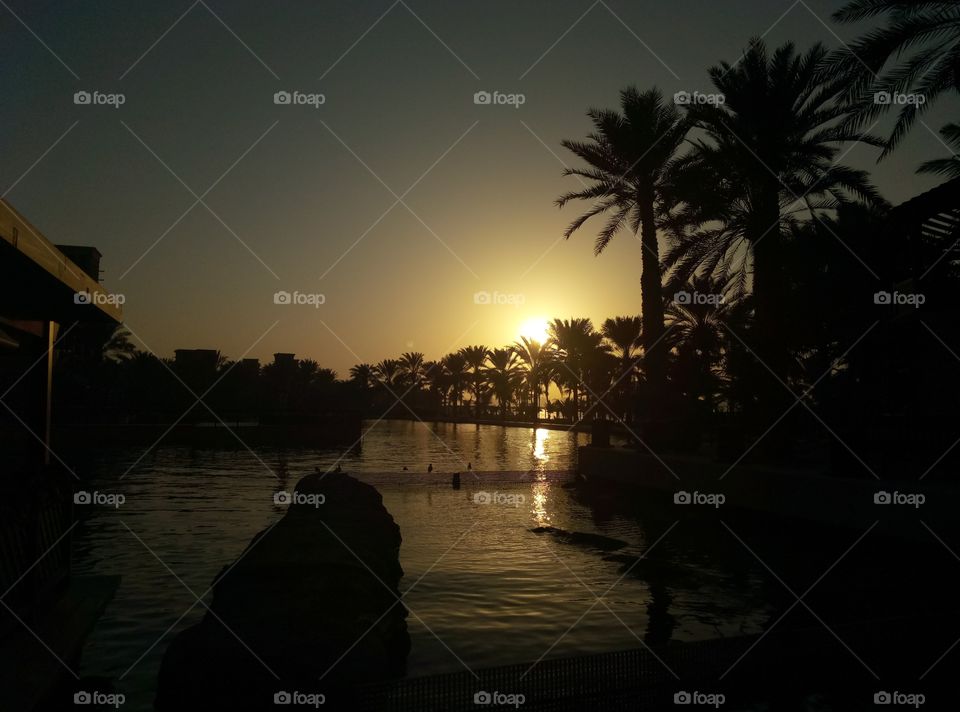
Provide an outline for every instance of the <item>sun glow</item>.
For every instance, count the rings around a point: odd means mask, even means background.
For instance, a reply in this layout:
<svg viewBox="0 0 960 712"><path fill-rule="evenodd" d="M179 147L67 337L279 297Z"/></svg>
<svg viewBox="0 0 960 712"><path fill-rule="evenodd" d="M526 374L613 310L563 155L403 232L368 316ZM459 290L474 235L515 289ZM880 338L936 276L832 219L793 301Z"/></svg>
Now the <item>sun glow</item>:
<svg viewBox="0 0 960 712"><path fill-rule="evenodd" d="M531 317L521 324L519 331L519 335L543 344L548 339L548 319L541 317Z"/></svg>

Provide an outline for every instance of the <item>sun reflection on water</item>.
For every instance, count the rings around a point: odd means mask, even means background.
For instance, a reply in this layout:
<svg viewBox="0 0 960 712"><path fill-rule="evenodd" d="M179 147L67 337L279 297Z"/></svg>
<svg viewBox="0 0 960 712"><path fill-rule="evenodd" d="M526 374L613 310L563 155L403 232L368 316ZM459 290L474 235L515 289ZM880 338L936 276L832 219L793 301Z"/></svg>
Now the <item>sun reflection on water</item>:
<svg viewBox="0 0 960 712"><path fill-rule="evenodd" d="M532 507L531 512L538 526L547 526L550 522L550 515L547 509L550 486L545 474L546 465L550 459L546 452L546 444L550 436L550 430L543 428L537 428L534 433L533 454L535 460L534 467L534 482L532 486Z"/></svg>
<svg viewBox="0 0 960 712"><path fill-rule="evenodd" d="M548 498L550 483L544 480L539 480L533 483L532 490L532 514L536 522L537 526L545 526L549 524L551 517L547 510Z"/></svg>
<svg viewBox="0 0 960 712"><path fill-rule="evenodd" d="M549 430L545 428L537 428L535 431L535 437L533 453L538 468L543 468L550 459L546 452L545 446L550 434Z"/></svg>

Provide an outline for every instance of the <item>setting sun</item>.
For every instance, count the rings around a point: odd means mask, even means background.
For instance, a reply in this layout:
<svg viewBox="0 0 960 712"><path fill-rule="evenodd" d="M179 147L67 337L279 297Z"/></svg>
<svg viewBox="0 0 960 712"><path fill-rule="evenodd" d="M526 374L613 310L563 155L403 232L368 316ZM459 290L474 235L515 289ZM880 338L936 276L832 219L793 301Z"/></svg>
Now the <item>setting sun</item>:
<svg viewBox="0 0 960 712"><path fill-rule="evenodd" d="M541 317L533 317L522 323L519 330L519 335L536 341L542 344L545 343L548 337L548 319Z"/></svg>

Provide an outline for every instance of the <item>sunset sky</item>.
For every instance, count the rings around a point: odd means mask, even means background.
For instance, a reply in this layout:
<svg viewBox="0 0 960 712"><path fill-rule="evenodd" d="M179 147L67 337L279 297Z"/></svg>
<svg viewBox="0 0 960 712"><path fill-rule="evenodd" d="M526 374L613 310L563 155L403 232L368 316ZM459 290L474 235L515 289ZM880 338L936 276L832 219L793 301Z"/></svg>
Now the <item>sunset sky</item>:
<svg viewBox="0 0 960 712"><path fill-rule="evenodd" d="M841 5L837 0L759 0L646 2L566 0L552 2L393 0L301 2L70 2L7 0L0 7L0 79L6 107L0 116L0 193L56 243L95 245L103 254L104 286L126 296L125 319L132 331L162 357L179 348L217 348L232 358L294 351L345 374L350 365L418 350L433 358L470 343L499 346L516 339L523 323L549 316L602 318L639 312L640 242L621 234L600 258L593 257L592 228L564 243L562 230L580 208L556 209L554 198L580 184L560 173L574 159L558 145L562 139L586 136L588 106L616 106L618 90L629 84L674 91L710 91L706 69L723 59L734 61L751 35L764 35L769 47L793 39L802 50L818 39L833 47L864 28L835 25L828 16ZM919 162L947 154L939 140L922 124L890 159L875 167L876 150L856 146L844 161L871 170L883 194L895 204L941 181L912 174ZM477 91L525 95L522 107L474 104ZM124 95L122 107L74 104L76 91ZM324 94L324 105L276 105L277 91ZM324 305L274 304L276 291L324 294ZM932 109L925 123L936 132L958 108L951 97ZM496 293L506 304L475 304L476 292Z"/></svg>

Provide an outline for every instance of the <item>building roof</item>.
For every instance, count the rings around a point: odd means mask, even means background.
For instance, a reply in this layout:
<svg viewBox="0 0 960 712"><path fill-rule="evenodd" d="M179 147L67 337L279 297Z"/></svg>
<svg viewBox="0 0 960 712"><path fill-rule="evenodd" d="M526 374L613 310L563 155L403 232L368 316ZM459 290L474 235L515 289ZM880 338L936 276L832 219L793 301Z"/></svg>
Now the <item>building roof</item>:
<svg viewBox="0 0 960 712"><path fill-rule="evenodd" d="M122 322L122 296L111 294L60 250L5 200L0 199L0 315L11 319L55 321L62 323L80 321Z"/></svg>

